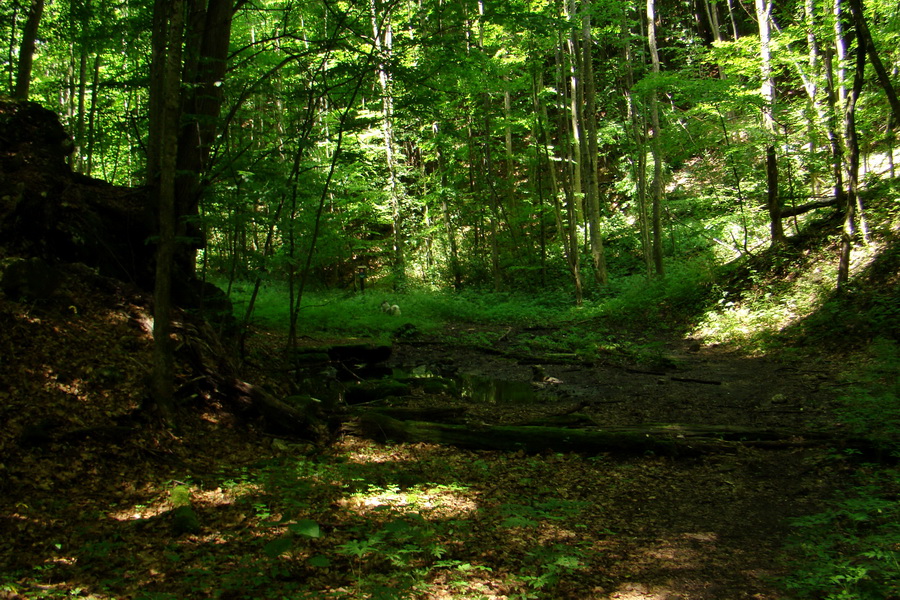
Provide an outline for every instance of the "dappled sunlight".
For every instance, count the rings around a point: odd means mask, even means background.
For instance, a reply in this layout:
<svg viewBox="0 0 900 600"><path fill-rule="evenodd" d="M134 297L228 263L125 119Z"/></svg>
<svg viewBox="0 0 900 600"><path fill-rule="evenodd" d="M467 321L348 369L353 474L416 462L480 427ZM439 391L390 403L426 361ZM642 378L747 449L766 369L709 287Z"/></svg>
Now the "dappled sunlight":
<svg viewBox="0 0 900 600"><path fill-rule="evenodd" d="M642 583L634 583L630 582L621 585L616 591L609 595L597 599L600 600L673 600L673 598L684 598L684 600L691 600L681 595L675 596L674 591L664 586L647 585Z"/></svg>
<svg viewBox="0 0 900 600"><path fill-rule="evenodd" d="M787 284L787 288L778 293L768 290L765 282L761 281L757 287L741 296L731 297L726 295L711 309L706 312L689 336L705 340L709 343L732 343L751 349L767 336L772 336L806 318L821 307L833 290L836 267L818 266L806 271L797 272L794 280Z"/></svg>

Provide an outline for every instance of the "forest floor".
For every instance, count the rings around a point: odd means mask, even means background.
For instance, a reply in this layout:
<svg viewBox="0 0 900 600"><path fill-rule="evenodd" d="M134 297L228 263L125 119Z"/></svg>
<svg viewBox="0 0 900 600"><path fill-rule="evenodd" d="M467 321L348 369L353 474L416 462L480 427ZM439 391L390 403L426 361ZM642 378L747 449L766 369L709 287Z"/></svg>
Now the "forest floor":
<svg viewBox="0 0 900 600"><path fill-rule="evenodd" d="M353 435L349 426L328 448L272 436L211 400L183 396L177 432L134 417L145 395L150 349L145 298L85 273L72 272L55 298L33 304L0 298L0 371L3 426L0 440L0 598L339 598L649 600L728 600L789 598L776 584L789 565L789 518L813 513L843 481L848 469L829 447L802 444L804 432L836 429L829 407L837 386L827 361L787 363L764 357L749 357L689 340L668 340L645 362L612 355L585 362L539 356L527 361L504 348L541 331L476 326L449 328L439 338L397 344L387 365L396 370L453 372L463 387L486 384L491 393L415 393L398 402L409 407L460 407L472 427L539 422L577 407L599 426L665 423L728 425L791 430L797 443L768 448L734 444L730 451L687 457L640 455L477 451L425 443L379 444ZM264 357L276 347L272 334L260 333L254 340L257 361L272 378L278 362ZM477 331L491 346L455 345L452 340L462 330ZM178 508L187 505L193 513L187 523L179 521Z"/></svg>
<svg viewBox="0 0 900 600"><path fill-rule="evenodd" d="M590 547L597 551L588 570L568 573L568 591L553 597L654 600L785 598L772 584L785 567L785 543L790 518L811 513L841 482L846 473L826 447L792 447L736 447L732 453L714 453L692 458L670 458L654 456L546 457L549 464L541 475L520 477L502 468L495 472L494 502L500 503L511 495L534 499L550 494L591 505L590 516L566 543L572 547ZM486 350L432 344L397 347L391 364L409 371L420 365L436 365L476 376L476 387L457 401L473 424L538 424L575 409L600 427L676 424L741 427L793 431L794 441L802 441L806 432L840 430L830 411L837 387L828 360L788 363L762 356L748 356L720 347L705 347L695 340L667 339L655 355L635 364L614 355L591 363L511 358L503 348L516 346L516 330L492 332L503 339ZM434 407L436 399L425 396L406 401L407 406ZM534 329L518 332L528 337L544 333ZM453 407L442 397L439 407ZM475 389L488 381L489 391Z"/></svg>

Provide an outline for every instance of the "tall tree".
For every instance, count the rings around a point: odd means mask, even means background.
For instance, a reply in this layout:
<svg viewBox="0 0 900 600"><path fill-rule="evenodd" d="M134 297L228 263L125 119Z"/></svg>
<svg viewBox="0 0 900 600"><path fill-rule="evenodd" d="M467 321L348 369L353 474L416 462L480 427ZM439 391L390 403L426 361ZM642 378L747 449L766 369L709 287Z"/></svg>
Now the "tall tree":
<svg viewBox="0 0 900 600"><path fill-rule="evenodd" d="M154 300L154 361L152 375L152 395L156 407L166 421L171 423L173 410L174 362L171 334L172 290L172 273L175 251L176 201L176 160L177 156L180 78L182 63L183 21L183 0L156 0L154 7L154 42L151 61L151 81L153 93L159 95L154 100L155 109L150 125L156 147L151 154L155 162L149 165L149 184L157 203L159 230L156 264Z"/></svg>
<svg viewBox="0 0 900 600"><path fill-rule="evenodd" d="M591 27L591 0L582 0L581 7L582 28L581 33L582 63L584 95L584 128L587 140L585 196L587 211L591 254L596 280L602 285L608 284L608 276L600 222L601 218L598 175L598 164L599 156L597 122L596 90L592 50L593 42Z"/></svg>
<svg viewBox="0 0 900 600"><path fill-rule="evenodd" d="M32 0L27 17L20 46L18 66L16 73L15 89L13 91L13 97L22 100L27 100L29 96L33 61L37 36L44 9L44 0Z"/></svg>
<svg viewBox="0 0 900 600"><path fill-rule="evenodd" d="M199 203L204 190L201 177L209 171L212 151L218 132L233 15L245 0L188 0L185 30L183 81L183 99L181 107L181 127L178 142L176 195L177 235L179 239L192 241L178 245L176 252L176 268L187 277L192 277L195 270L196 250L205 245L205 235L199 226Z"/></svg>
<svg viewBox="0 0 900 600"><path fill-rule="evenodd" d="M856 237L857 204L859 200L859 180L860 152L856 122L856 107L864 84L866 55L866 43L864 31L858 18L854 30L856 42L853 52L855 59L855 67L853 83L847 98L844 115L845 133L848 156L847 172L848 178L847 198L844 207L844 216L838 265L837 288L841 289L849 279L851 253Z"/></svg>
<svg viewBox="0 0 900 600"><path fill-rule="evenodd" d="M767 205L770 219L771 245L780 245L786 242L781 213L781 200L778 187L778 164L775 146L777 134L775 118L775 80L772 67L771 42L771 23L772 0L756 0L756 15L759 29L760 45L761 86L763 123L764 129L768 137L765 150L767 185Z"/></svg>
<svg viewBox="0 0 900 600"><path fill-rule="evenodd" d="M662 167L661 131L656 84L650 90L649 102L652 132L650 136L652 153L654 162L654 174L652 182L652 240L653 256L656 275L660 277L664 275L664 269L662 243L661 209L663 190ZM647 35L653 74L658 76L662 70L657 47L655 0L647 0L646 6L647 26Z"/></svg>
<svg viewBox="0 0 900 600"><path fill-rule="evenodd" d="M382 115L382 131L385 154L385 162L388 174L387 191L391 213L392 229L392 267L395 286L402 287L405 279L405 260L401 203L401 191L396 143L394 137L394 101L393 78L391 67L393 48L393 30L390 4L386 5L380 0L370 0L369 4L374 44L378 56L376 70L381 93Z"/></svg>

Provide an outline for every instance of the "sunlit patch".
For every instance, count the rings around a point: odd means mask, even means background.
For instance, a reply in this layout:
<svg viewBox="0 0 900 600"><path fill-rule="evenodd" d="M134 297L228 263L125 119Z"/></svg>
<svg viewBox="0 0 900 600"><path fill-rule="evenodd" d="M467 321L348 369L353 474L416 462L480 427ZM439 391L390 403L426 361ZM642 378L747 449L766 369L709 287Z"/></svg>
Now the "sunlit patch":
<svg viewBox="0 0 900 600"><path fill-rule="evenodd" d="M610 595L605 597L606 600L668 600L673 597L672 590L655 586L651 586L641 583L636 583L630 582L623 585L616 591Z"/></svg>
<svg viewBox="0 0 900 600"><path fill-rule="evenodd" d="M160 516L169 510L172 507L166 499L161 498L147 505L139 504L108 512L107 515L110 519L123 522L149 519Z"/></svg>
<svg viewBox="0 0 900 600"><path fill-rule="evenodd" d="M384 488L372 486L367 491L355 493L348 497L339 499L336 503L340 507L358 514L365 514L371 511L389 508L397 512L427 512L430 517L443 519L464 517L477 511L478 506L475 493L462 487L452 486L430 486L425 485L402 490L395 486Z"/></svg>

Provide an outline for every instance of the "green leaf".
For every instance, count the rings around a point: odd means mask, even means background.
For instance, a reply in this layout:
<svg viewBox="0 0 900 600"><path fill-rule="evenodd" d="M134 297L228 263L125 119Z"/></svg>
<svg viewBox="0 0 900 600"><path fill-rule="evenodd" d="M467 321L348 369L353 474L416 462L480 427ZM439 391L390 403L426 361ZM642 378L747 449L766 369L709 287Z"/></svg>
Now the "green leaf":
<svg viewBox="0 0 900 600"><path fill-rule="evenodd" d="M276 558L287 551L293 546L291 537L282 537L271 541L264 546L263 550L265 554L271 558Z"/></svg>
<svg viewBox="0 0 900 600"><path fill-rule="evenodd" d="M288 529L293 533L312 538L319 538L321 535L321 531L319 525L314 521L307 519L305 519L293 524L288 525Z"/></svg>
<svg viewBox="0 0 900 600"><path fill-rule="evenodd" d="M314 567L323 568L328 568L331 564L331 560L327 557L323 555L317 555L308 559L307 563Z"/></svg>

